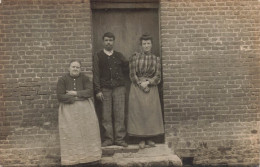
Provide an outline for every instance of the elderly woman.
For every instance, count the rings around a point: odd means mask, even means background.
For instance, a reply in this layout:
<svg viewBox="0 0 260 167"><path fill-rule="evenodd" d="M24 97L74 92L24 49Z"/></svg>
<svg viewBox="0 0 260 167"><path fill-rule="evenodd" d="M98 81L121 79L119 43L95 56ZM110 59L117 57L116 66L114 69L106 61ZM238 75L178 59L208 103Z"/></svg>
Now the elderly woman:
<svg viewBox="0 0 260 167"><path fill-rule="evenodd" d="M155 143L151 138L164 133L162 114L161 107L157 85L161 82L161 69L160 58L151 53L152 45L153 40L151 36L144 34L140 39L141 49L141 53L136 53L132 55L129 62L130 72L130 78L132 83L130 89L129 97L128 118L128 132L129 136L140 137L141 141L138 146L142 149L145 148L145 144L151 147L155 147Z"/></svg>
<svg viewBox="0 0 260 167"><path fill-rule="evenodd" d="M93 92L92 83L87 76L81 73L81 63L76 60L72 60L69 67L69 72L58 80L57 87L57 97L60 103L59 110L59 131L60 137L61 159L61 165L72 165L97 161L101 159L101 144L99 127L98 122L93 103L91 99L93 96Z"/></svg>

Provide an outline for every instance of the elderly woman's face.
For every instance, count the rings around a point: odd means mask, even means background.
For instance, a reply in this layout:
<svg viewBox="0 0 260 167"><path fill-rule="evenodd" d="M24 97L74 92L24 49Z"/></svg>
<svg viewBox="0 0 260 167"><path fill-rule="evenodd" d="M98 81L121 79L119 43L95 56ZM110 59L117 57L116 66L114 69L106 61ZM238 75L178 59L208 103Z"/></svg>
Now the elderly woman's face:
<svg viewBox="0 0 260 167"><path fill-rule="evenodd" d="M79 74L81 70L80 64L77 62L73 62L70 64L69 71L71 76L79 76Z"/></svg>
<svg viewBox="0 0 260 167"><path fill-rule="evenodd" d="M142 40L142 41L141 45L144 52L150 52L152 47L152 43L151 40Z"/></svg>

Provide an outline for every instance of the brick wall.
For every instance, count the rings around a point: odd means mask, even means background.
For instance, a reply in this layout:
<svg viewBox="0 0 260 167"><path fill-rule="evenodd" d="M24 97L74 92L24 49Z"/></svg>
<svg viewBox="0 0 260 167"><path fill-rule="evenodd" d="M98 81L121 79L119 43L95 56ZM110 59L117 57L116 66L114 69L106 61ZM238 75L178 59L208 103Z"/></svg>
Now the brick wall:
<svg viewBox="0 0 260 167"><path fill-rule="evenodd" d="M238 0L229 1L223 0L161 0L160 5L161 39L164 86L164 109L166 133L166 141L180 157L194 157L193 164L218 164L243 165L259 163L259 124L260 52L260 1ZM60 160L59 151L57 112L58 105L55 93L57 79L66 72L68 62L72 59L81 59L86 73L91 74L92 65L91 60L92 51L91 30L91 13L89 0L3 0L0 6L0 148L0 165L11 166L44 166L48 167L58 165Z"/></svg>
<svg viewBox="0 0 260 167"><path fill-rule="evenodd" d="M91 72L92 66L91 60L92 54L91 27L91 14L89 2L80 0L44 0L40 1L36 0L2 0L2 4L0 4L0 82L1 91L0 96L0 164L9 165L19 164L22 166L44 166L44 164L49 167L53 164L59 164L60 158L58 129L57 127L58 105L55 93L57 80L61 76L67 71L69 61L72 59L80 59L85 67L84 71Z"/></svg>
<svg viewBox="0 0 260 167"><path fill-rule="evenodd" d="M172 146L177 154L190 160L195 164L227 164L237 166L238 164L246 165L259 164L259 119L260 57L260 1L254 0L217 0L213 1L203 0L161 0L161 29L162 51L164 83L164 109L167 135L166 139L170 146Z"/></svg>

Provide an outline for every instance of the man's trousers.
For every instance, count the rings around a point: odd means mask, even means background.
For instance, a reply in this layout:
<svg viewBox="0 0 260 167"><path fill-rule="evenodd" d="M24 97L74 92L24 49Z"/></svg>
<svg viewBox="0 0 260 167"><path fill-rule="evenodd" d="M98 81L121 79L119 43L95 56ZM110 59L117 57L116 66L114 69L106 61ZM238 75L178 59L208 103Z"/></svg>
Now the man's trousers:
<svg viewBox="0 0 260 167"><path fill-rule="evenodd" d="M102 103L102 125L103 127L105 132L104 136L104 140L109 140L113 142L119 142L123 141L126 135L125 120L125 88L124 86L120 86L112 89L103 88L102 91L104 98L103 102Z"/></svg>

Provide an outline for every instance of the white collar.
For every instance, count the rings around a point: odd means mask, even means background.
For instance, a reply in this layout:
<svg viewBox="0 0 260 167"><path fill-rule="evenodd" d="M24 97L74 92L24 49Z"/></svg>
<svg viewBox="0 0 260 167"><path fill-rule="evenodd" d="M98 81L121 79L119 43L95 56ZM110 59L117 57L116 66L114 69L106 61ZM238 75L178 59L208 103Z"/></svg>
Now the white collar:
<svg viewBox="0 0 260 167"><path fill-rule="evenodd" d="M111 56L112 55L114 51L113 50L109 51L108 51L104 49L104 53L108 55L109 56Z"/></svg>

